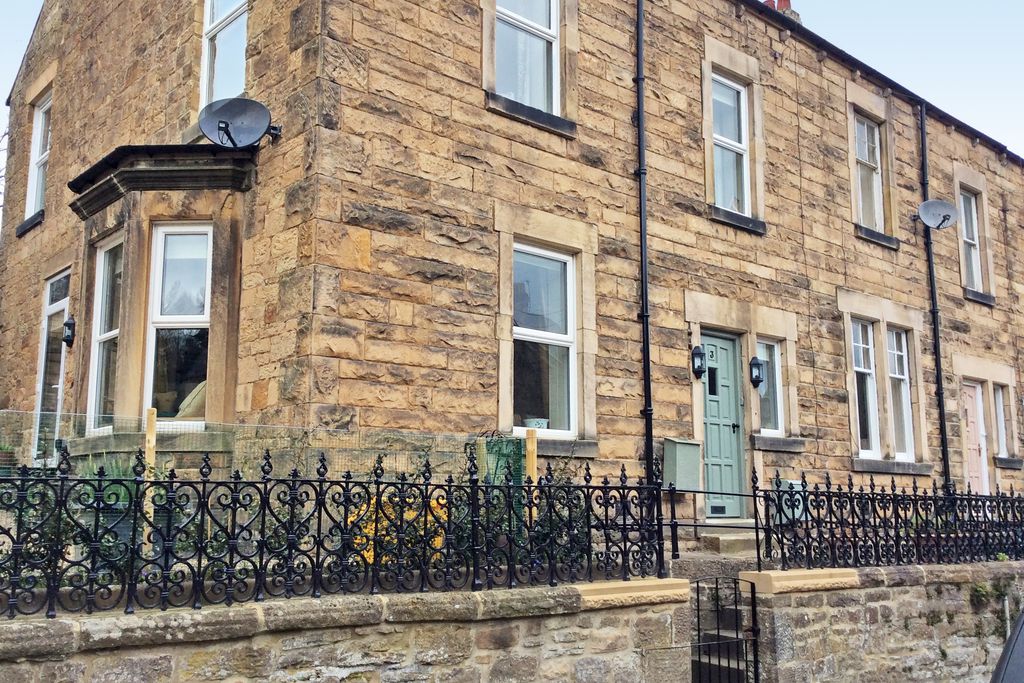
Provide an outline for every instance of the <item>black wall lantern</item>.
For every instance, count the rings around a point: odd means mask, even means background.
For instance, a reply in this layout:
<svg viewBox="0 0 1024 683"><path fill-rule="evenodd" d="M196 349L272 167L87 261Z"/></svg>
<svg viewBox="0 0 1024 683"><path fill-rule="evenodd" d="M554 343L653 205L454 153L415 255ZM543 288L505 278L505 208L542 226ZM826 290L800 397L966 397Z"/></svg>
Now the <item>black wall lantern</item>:
<svg viewBox="0 0 1024 683"><path fill-rule="evenodd" d="M759 357L755 356L751 358L749 365L749 373L750 381L754 388L758 389L765 380L765 364Z"/></svg>
<svg viewBox="0 0 1024 683"><path fill-rule="evenodd" d="M693 348L691 354L691 365L694 376L699 380L701 380L706 370L706 355L701 345L698 345Z"/></svg>
<svg viewBox="0 0 1024 683"><path fill-rule="evenodd" d="M67 347L72 348L75 338L76 323L73 316L69 315L69 316L63 325L63 333L62 340L66 345Z"/></svg>

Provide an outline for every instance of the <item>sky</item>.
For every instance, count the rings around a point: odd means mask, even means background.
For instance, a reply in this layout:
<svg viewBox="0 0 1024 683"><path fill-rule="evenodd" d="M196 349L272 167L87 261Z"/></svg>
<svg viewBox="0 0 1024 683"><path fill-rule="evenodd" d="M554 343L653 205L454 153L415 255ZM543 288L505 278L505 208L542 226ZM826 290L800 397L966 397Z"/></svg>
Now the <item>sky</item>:
<svg viewBox="0 0 1024 683"><path fill-rule="evenodd" d="M804 25L833 43L968 124L1024 155L1024 49L1021 43L1024 32L1024 3L1017 0L793 0L793 7L802 14ZM5 101L19 67L20 60L43 0L0 0L4 6L0 32L0 94ZM7 108L0 105L0 130L6 130Z"/></svg>

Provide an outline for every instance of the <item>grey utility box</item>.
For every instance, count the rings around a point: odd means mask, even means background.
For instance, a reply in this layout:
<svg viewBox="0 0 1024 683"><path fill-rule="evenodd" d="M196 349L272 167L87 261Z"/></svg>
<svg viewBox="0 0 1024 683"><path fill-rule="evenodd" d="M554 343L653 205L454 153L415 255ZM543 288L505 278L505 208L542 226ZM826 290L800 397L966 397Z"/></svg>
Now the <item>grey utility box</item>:
<svg viewBox="0 0 1024 683"><path fill-rule="evenodd" d="M670 437L666 437L664 441L664 460L663 485L666 489L669 484L675 484L677 489L701 489L701 443L699 442Z"/></svg>

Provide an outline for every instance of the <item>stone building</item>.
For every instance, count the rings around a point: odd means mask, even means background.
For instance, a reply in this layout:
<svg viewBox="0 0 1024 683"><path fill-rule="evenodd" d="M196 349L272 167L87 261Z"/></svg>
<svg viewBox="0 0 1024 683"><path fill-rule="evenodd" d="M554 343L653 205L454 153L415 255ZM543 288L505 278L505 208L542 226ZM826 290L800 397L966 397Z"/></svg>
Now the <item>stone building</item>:
<svg viewBox="0 0 1024 683"><path fill-rule="evenodd" d="M12 93L7 195L0 249L0 409L88 414L87 430L103 431L112 415L138 415L155 406L162 422L287 424L364 431L387 429L457 432L540 430L542 454L569 454L639 471L646 439L640 214L647 218L652 444L676 454L701 443L701 462L680 485L745 491L752 467L820 477L824 471L940 477L942 452L923 227L914 218L927 177L931 196L955 202L964 216L956 228L934 233L949 453L953 480L987 491L1020 479L1021 271L1012 254L1020 248L1024 206L1022 158L802 27L793 13L753 0L691 0L647 5L645 23L645 173L638 173L635 3L625 0L236 0L46 0ZM224 150L201 140L198 113L211 100L242 94L267 104L284 135L257 150ZM762 358L766 381L756 389L747 377L752 357ZM709 515L741 515L727 496L710 504ZM73 346L60 342L68 316L76 322ZM708 369L698 380L691 367L699 346Z"/></svg>

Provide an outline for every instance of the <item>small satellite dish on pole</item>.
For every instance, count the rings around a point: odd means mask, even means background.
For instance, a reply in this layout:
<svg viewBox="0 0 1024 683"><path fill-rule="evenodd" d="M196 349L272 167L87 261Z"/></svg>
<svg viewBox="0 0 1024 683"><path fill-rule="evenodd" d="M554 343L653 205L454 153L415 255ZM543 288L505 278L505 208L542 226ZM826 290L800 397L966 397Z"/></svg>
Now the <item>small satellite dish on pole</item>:
<svg viewBox="0 0 1024 683"><path fill-rule="evenodd" d="M956 206L949 202L936 199L927 201L920 205L918 211L918 215L924 224L932 229L941 229L955 225L958 221L959 216Z"/></svg>
<svg viewBox="0 0 1024 683"><path fill-rule="evenodd" d="M268 136L276 140L281 134L281 127L272 125L270 112L266 106L259 102L243 98L232 98L213 102L206 106L200 114L199 124L202 132L211 142L218 146L233 149L248 148L259 144L263 137Z"/></svg>

